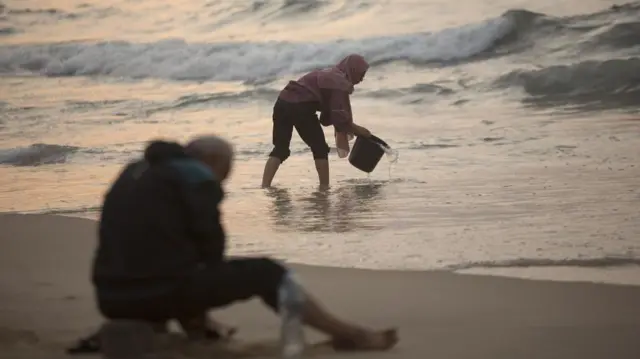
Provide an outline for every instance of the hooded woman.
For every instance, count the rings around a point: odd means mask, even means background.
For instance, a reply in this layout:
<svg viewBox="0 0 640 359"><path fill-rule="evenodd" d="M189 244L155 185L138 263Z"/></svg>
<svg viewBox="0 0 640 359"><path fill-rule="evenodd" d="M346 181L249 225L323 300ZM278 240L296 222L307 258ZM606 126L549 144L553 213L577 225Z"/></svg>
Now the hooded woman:
<svg viewBox="0 0 640 359"><path fill-rule="evenodd" d="M290 144L294 127L303 140L311 149L319 179L320 186L325 187L329 186L329 167L328 160L329 148L321 126L334 126L338 155L343 158L349 153L349 140L353 135L367 137L372 136L367 129L353 122L350 100L354 87L362 81L369 67L369 63L359 54L350 54L333 67L309 72L296 81L290 81L281 92L273 108L273 129L272 140L274 147L264 168L262 187L269 187L279 167L290 155ZM315 112L321 112L319 119Z"/></svg>

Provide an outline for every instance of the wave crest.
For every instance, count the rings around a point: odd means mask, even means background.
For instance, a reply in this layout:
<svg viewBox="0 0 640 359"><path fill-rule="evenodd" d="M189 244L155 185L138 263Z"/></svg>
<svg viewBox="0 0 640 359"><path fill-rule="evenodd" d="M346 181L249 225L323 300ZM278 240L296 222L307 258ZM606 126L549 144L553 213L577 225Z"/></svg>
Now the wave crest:
<svg viewBox="0 0 640 359"><path fill-rule="evenodd" d="M447 29L433 33L422 33L368 38L356 40L342 40L312 44L287 42L243 43L218 43L214 44L188 43L181 40L168 40L152 43L138 44L121 41L96 43L71 43L0 47L0 72L7 73L31 72L47 76L77 76L96 75L135 78L156 78L199 81L205 80L254 82L262 79L294 74L333 64L349 53L356 52L363 54L374 64L404 60L417 64L454 61L469 59L490 49L513 28L512 22L504 17L498 17L484 22Z"/></svg>
<svg viewBox="0 0 640 359"><path fill-rule="evenodd" d="M26 147L6 149L0 150L0 164L19 166L38 166L40 165L66 163L67 156L75 152L79 149L78 147L61 145L36 143Z"/></svg>
<svg viewBox="0 0 640 359"><path fill-rule="evenodd" d="M507 73L496 80L494 85L500 88L519 86L530 96L529 101L535 100L548 102L567 101L571 102L614 101L619 105L625 105L621 101L629 100L631 104L637 105L637 97L640 93L640 58L616 59L601 61L591 60L568 65L558 65L532 70L518 70Z"/></svg>

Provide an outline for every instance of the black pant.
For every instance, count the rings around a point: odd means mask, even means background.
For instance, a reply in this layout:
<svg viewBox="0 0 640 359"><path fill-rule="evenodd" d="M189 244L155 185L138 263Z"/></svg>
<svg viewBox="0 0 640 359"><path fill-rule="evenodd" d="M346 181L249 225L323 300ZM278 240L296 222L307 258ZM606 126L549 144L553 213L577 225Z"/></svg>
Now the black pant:
<svg viewBox="0 0 640 359"><path fill-rule="evenodd" d="M274 105L273 114L273 127L272 142L274 147L269 156L278 158L283 163L290 155L290 144L294 127L302 139L311 149L314 159L328 159L329 147L325 139L323 130L316 114L318 104L313 102L291 103L278 99Z"/></svg>
<svg viewBox="0 0 640 359"><path fill-rule="evenodd" d="M183 301L188 307L184 309L195 315L206 310L226 306L237 301L245 301L257 296L268 306L276 312L278 311L278 290L283 277L286 272L286 268L275 261L267 258L246 258L229 260L213 268L207 268L195 274L182 293Z"/></svg>
<svg viewBox="0 0 640 359"><path fill-rule="evenodd" d="M267 258L245 258L225 261L214 267L206 267L199 270L184 280L177 290L170 295L133 301L129 300L107 303L99 302L100 310L105 317L112 319L129 319L151 321L163 321L172 319L191 318L200 315L208 310L226 306L238 301L245 301L257 296L261 298L264 303L277 312L278 308L278 290L286 268L277 262Z"/></svg>

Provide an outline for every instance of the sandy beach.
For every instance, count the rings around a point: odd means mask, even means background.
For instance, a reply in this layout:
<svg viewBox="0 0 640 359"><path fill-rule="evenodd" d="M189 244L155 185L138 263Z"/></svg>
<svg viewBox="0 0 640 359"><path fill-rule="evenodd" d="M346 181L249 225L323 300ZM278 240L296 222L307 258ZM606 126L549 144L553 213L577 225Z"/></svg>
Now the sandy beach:
<svg viewBox="0 0 640 359"><path fill-rule="evenodd" d="M371 271L294 265L304 283L322 300L339 315L374 326L396 325L400 329L401 343L390 352L346 356L350 357L409 358L491 358L636 359L640 357L640 287L584 283L538 281L436 272ZM91 220L47 215L2 214L0 221L0 358L64 358L64 348L99 325L101 319L95 308L89 278L89 266L95 242L96 222ZM276 342L278 320L255 301L211 313L218 318L239 328L237 340L247 344ZM310 352L321 358L344 356L323 349ZM273 349L253 352L249 357L274 357ZM205 350L199 350L193 357L213 357Z"/></svg>

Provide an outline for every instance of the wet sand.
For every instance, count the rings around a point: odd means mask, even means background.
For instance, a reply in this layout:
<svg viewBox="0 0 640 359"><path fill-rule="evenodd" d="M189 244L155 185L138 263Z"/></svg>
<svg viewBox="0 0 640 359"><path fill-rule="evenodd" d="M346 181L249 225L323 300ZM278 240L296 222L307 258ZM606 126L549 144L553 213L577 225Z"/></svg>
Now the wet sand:
<svg viewBox="0 0 640 359"><path fill-rule="evenodd" d="M538 281L436 272L375 271L293 265L306 285L337 314L373 326L394 325L400 327L401 343L388 353L356 355L360 357L416 358L421 357L446 358L491 358L636 359L640 357L640 345L637 339L640 332L640 287L583 283ZM95 309L89 278L89 265L95 241L95 222L90 220L46 215L2 214L0 218L0 352L1 358L63 358L63 348L99 325L100 318ZM213 312L219 319L239 327L238 339L248 343L275 342L277 335L277 319L256 301ZM249 357L274 357L273 350L255 350ZM318 357L338 357L327 350L317 350ZM207 350L198 350L194 357L206 357Z"/></svg>

